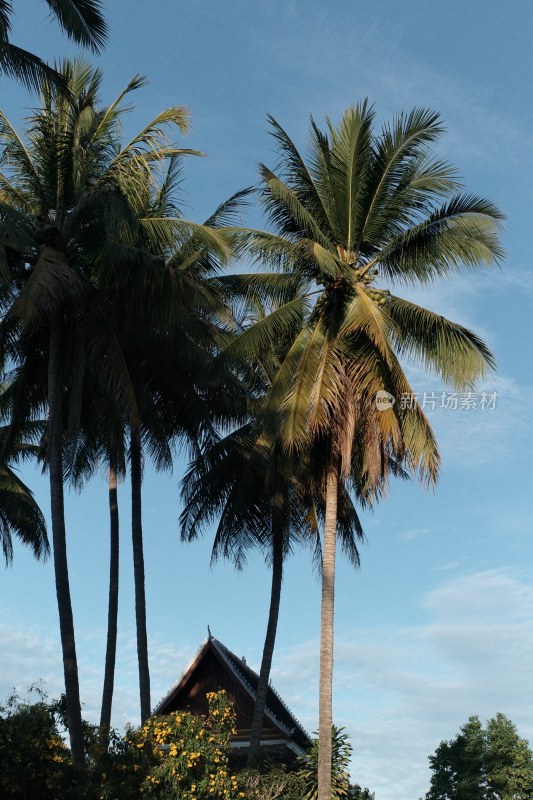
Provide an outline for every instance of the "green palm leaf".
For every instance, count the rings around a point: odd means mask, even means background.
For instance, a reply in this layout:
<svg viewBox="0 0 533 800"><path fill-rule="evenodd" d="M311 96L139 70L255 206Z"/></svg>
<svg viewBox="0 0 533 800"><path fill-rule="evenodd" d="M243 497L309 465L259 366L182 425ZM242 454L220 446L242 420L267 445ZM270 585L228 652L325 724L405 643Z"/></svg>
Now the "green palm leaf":
<svg viewBox="0 0 533 800"><path fill-rule="evenodd" d="M443 379L457 389L473 388L477 380L484 380L495 368L494 357L483 340L470 330L426 309L397 297L393 296L387 306L387 312L394 325L391 334L399 352L420 363L432 372L441 375Z"/></svg>

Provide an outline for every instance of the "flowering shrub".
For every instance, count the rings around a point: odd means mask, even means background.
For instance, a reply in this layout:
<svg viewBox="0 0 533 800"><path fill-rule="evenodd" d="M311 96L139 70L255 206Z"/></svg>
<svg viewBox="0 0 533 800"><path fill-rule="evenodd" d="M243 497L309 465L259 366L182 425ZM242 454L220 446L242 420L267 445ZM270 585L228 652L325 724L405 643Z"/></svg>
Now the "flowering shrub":
<svg viewBox="0 0 533 800"><path fill-rule="evenodd" d="M209 711L207 716L195 716L186 712L175 712L170 715L150 718L136 734L136 747L151 761L152 766L142 785L142 792L145 797L178 800L234 800L245 795L239 791L236 777L230 773L228 763L229 740L234 730L235 715L224 691L208 694Z"/></svg>

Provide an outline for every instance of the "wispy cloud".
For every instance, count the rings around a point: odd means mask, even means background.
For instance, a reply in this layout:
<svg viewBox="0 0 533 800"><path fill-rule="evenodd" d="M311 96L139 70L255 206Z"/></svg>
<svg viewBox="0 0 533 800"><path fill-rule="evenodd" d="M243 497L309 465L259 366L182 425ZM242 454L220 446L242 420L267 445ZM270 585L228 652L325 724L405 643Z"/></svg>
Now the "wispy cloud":
<svg viewBox="0 0 533 800"><path fill-rule="evenodd" d="M399 538L405 541L409 541L415 539L425 536L431 532L430 528L424 527L426 528L414 528L404 531L399 534Z"/></svg>
<svg viewBox="0 0 533 800"><path fill-rule="evenodd" d="M2 644L2 665L0 675L0 701L14 691L21 697L25 697L30 686L36 682L41 682L49 698L58 697L64 690L59 638L36 628L21 628L4 622L0 627L0 640ZM118 730L123 730L126 724L139 724L139 703L136 640L135 633L119 635L112 723ZM99 719L103 676L102 631L86 631L77 635L78 662L80 679L80 691L83 702L83 715L90 722L97 723ZM151 638L150 649L151 664L157 665L152 674L152 700L154 706L166 693L180 675L194 651L194 647L186 644L180 647L172 646L161 636L156 634Z"/></svg>

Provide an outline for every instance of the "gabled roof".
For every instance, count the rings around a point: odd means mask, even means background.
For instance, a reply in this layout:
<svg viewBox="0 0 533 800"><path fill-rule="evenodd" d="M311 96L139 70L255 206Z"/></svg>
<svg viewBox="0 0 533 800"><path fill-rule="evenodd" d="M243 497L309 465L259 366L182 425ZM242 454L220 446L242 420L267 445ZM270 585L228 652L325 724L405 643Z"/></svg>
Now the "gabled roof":
<svg viewBox="0 0 533 800"><path fill-rule="evenodd" d="M240 658L214 637L210 636L202 645L198 652L184 673L154 710L154 714L166 713L166 709L174 705L204 661L211 653L223 668L227 671L250 698L254 704L259 678L256 672L247 665L244 659ZM311 743L310 736L292 713L274 688L270 685L268 689L265 711L265 716L287 742L293 743L294 749L300 752L307 750Z"/></svg>

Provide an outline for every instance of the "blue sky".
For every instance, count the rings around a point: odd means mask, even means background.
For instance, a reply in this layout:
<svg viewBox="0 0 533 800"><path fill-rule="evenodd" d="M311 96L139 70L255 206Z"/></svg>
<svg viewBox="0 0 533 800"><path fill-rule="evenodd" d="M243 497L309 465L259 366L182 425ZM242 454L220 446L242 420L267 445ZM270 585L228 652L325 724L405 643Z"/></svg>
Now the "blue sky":
<svg viewBox="0 0 533 800"><path fill-rule="evenodd" d="M380 120L418 104L440 110L448 130L437 152L457 165L469 190L490 197L507 215L503 241L508 255L502 269L466 275L409 295L484 335L496 354L499 372L478 390L498 395L495 409L429 409L445 462L437 492L426 495L418 485L400 484L364 524L368 539L359 573L339 559L336 604L335 721L349 730L354 747L353 778L375 791L377 800L416 800L428 786L427 757L443 738L451 738L471 713L488 718L500 711L514 719L522 735L532 740L533 652L533 543L530 463L531 439L533 270L530 263L533 63L530 44L533 10L529 2L407 0L403 2L279 2L163 0L154 8L139 0L107 1L111 39L99 61L104 71L104 101L110 101L134 73L146 74L151 84L138 93L126 134L136 130L168 104L188 105L194 123L184 145L205 151L209 157L187 161L183 186L187 217L201 221L225 197L257 180L257 162L274 163L273 143L267 132L266 115L271 112L304 150L310 112L320 123L326 113L336 122L345 107L368 95ZM172 476L147 474L144 505L149 634L154 705L181 673L211 627L214 634L253 665L259 664L268 603L269 574L256 555L241 575L222 563L209 569L210 540L183 547L177 540L179 462ZM12 567L0 576L0 696L43 678L52 697L61 690L62 673L52 564L38 565L19 547ZM67 500L69 554L82 694L87 717L97 720L105 651L107 544L106 484L104 476ZM287 565L272 682L309 731L317 727L319 588L308 551L301 551ZM114 724L137 723L138 709L127 481L120 493L122 531L120 633ZM52 59L74 53L47 17L43 2L18 2L14 41ZM16 121L35 103L21 87L1 77L1 108ZM448 389L413 365L406 366L417 391L438 394ZM48 512L47 481L32 471L24 474ZM252 210L245 221L258 225L260 217Z"/></svg>

